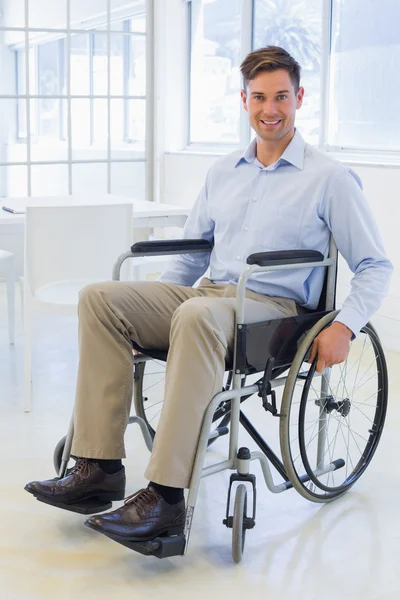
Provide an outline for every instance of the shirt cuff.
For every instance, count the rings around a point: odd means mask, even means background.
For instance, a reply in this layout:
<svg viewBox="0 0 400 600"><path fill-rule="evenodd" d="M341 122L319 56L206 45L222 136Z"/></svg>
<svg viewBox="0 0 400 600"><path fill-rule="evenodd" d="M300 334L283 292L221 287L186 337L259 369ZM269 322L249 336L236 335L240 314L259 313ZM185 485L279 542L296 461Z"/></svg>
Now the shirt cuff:
<svg viewBox="0 0 400 600"><path fill-rule="evenodd" d="M366 323L365 316L360 315L358 312L351 308L345 307L340 311L334 320L343 324L349 328L353 333L352 340L356 337L362 328Z"/></svg>

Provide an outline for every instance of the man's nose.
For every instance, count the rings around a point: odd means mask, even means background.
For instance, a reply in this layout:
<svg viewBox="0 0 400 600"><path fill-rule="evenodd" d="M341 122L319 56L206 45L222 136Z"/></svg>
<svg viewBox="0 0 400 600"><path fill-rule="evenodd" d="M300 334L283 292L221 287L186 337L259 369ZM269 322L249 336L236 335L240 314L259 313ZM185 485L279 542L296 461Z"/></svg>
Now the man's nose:
<svg viewBox="0 0 400 600"><path fill-rule="evenodd" d="M275 100L265 100L263 104L263 111L266 116L273 116L277 114L277 106Z"/></svg>

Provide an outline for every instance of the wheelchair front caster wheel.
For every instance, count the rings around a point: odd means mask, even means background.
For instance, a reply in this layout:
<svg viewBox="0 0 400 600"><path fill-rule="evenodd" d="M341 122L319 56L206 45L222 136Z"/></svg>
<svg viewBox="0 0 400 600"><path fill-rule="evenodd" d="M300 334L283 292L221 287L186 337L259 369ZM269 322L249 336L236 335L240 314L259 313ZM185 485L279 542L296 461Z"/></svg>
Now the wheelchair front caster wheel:
<svg viewBox="0 0 400 600"><path fill-rule="evenodd" d="M247 490L245 485L242 484L237 487L235 497L232 530L232 555L234 562L239 563L242 559L245 542L246 529L245 522L247 515Z"/></svg>

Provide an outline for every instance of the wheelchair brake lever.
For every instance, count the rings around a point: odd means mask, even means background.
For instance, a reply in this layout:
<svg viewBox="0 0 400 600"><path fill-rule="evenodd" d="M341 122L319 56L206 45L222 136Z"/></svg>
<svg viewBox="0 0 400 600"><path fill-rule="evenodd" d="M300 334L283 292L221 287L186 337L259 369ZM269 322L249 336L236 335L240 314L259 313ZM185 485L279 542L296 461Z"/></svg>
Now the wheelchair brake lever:
<svg viewBox="0 0 400 600"><path fill-rule="evenodd" d="M271 381L273 369L275 364L275 357L270 357L267 361L262 381L257 383L259 390L258 394L262 399L262 404L264 409L269 412L274 416L280 417L276 405L276 392L272 389L271 385ZM271 396L271 402L267 399Z"/></svg>

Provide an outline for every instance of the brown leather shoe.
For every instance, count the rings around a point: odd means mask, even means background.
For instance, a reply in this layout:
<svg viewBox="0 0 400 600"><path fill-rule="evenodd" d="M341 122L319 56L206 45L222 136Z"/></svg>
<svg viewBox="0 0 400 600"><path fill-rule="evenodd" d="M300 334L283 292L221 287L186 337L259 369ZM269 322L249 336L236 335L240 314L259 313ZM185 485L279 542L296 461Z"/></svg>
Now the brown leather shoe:
<svg viewBox="0 0 400 600"><path fill-rule="evenodd" d="M94 498L103 501L111 501L122 500L125 495L125 488L126 482L124 466L117 473L109 474L103 472L96 461L90 459L78 458L77 462L67 476L61 479L57 478L41 481L34 481L27 484L24 489L35 496L43 497L61 504L74 504L89 499Z"/></svg>
<svg viewBox="0 0 400 600"><path fill-rule="evenodd" d="M167 503L155 489L150 488L140 490L126 499L123 507L114 511L101 515L91 517L85 521L85 525L113 538L118 541L145 541L152 540L156 537L174 535L183 533L185 518L185 500L172 505Z"/></svg>

